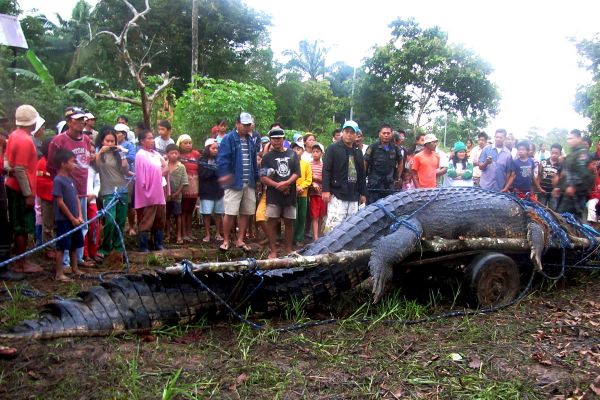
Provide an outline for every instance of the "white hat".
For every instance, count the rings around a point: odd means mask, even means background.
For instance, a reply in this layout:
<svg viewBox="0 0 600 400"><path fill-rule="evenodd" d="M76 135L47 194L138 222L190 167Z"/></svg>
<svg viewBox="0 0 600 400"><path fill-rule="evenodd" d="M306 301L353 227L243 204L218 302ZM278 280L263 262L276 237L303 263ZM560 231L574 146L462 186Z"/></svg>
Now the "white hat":
<svg viewBox="0 0 600 400"><path fill-rule="evenodd" d="M317 142L313 144L311 151L313 150L315 146L318 146L323 153L325 152L324 146L320 143Z"/></svg>
<svg viewBox="0 0 600 400"><path fill-rule="evenodd" d="M45 119L40 116L37 117L39 118L37 118L34 130L31 132L33 133L37 132L43 125L45 123Z"/></svg>
<svg viewBox="0 0 600 400"><path fill-rule="evenodd" d="M66 121L62 120L64 121L59 121L56 126L56 133L59 134L61 133L63 129L66 124Z"/></svg>
<svg viewBox="0 0 600 400"><path fill-rule="evenodd" d="M244 125L248 124L252 124L254 121L253 122L253 118L250 113L244 112L243 111L240 115L240 123L244 124Z"/></svg>
<svg viewBox="0 0 600 400"><path fill-rule="evenodd" d="M87 119L96 119L96 118L92 113L88 112L89 113L86 113L84 117Z"/></svg>
<svg viewBox="0 0 600 400"><path fill-rule="evenodd" d="M213 144L218 143L216 139L212 138L209 138L205 141L204 146L204 147L211 146Z"/></svg>
<svg viewBox="0 0 600 400"><path fill-rule="evenodd" d="M30 126L35 125L39 115L37 111L33 106L25 104L18 107L15 112L15 118L17 126Z"/></svg>
<svg viewBox="0 0 600 400"><path fill-rule="evenodd" d="M424 144L430 143L432 142L436 142L438 141L437 137L433 134L426 134L424 138Z"/></svg>
<svg viewBox="0 0 600 400"><path fill-rule="evenodd" d="M116 131L128 133L130 129L129 128L127 125L120 123L119 123L114 126L114 130Z"/></svg>

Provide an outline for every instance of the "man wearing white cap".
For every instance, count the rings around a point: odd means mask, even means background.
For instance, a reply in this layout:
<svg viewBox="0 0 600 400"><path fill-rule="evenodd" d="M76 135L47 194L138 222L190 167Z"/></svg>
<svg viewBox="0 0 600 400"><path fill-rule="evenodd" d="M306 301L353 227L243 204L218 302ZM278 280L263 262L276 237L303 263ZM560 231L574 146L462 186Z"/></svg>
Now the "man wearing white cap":
<svg viewBox="0 0 600 400"><path fill-rule="evenodd" d="M85 125L83 131L83 133L89 136L92 140L92 142L95 142L98 132L99 131L94 130L94 127L96 122L96 118L92 113L88 112L86 113L85 114Z"/></svg>
<svg viewBox="0 0 600 400"><path fill-rule="evenodd" d="M28 234L34 234L34 204L36 192L36 182L37 150L33 140L32 134L39 116L35 108L30 105L22 105L16 109L15 116L17 129L10 134L5 153L5 160L10 168L10 173L6 183L9 211L9 217L14 236L15 246L17 255L24 253L27 248ZM15 262L14 272L34 273L43 271L40 267L23 258ZM9 227L1 227L6 230Z"/></svg>
<svg viewBox="0 0 600 400"><path fill-rule="evenodd" d="M325 232L330 231L348 216L358 211L358 205L366 203L366 178L364 166L364 160L361 150L357 148L355 143L356 135L359 130L358 124L351 120L347 120L342 127L342 139L329 145L325 153L323 164L322 198L324 202L328 204L327 218L325 224Z"/></svg>
<svg viewBox="0 0 600 400"><path fill-rule="evenodd" d="M423 150L414 156L413 158L411 167L413 171L413 176L416 188L435 188L437 185L437 177L444 174L447 168L440 167L440 155L435 151L436 149L438 140L434 134L426 134L423 141Z"/></svg>
<svg viewBox="0 0 600 400"><path fill-rule="evenodd" d="M235 246L246 251L251 250L244 241L250 215L255 215L256 205L255 187L259 179L257 163L256 148L250 137L253 120L252 116L246 112L242 112L236 122L235 129L228 133L221 141L217 157L217 174L219 178L219 183L225 188L224 201L225 210L224 225L224 242L219 248L224 251L228 250L230 246L230 240L229 236L236 217L238 217L238 231Z"/></svg>

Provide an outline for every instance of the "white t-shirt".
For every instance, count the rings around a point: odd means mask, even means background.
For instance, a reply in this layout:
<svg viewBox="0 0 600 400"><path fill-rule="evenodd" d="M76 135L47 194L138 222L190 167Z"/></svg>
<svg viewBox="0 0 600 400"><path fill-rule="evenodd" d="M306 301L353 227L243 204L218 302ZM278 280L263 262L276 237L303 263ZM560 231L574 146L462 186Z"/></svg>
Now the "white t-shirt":
<svg viewBox="0 0 600 400"><path fill-rule="evenodd" d="M171 137L167 140L163 140L161 136L157 136L155 139L155 148L160 154L164 154L166 152L166 148L169 144L173 144L175 143L173 139Z"/></svg>

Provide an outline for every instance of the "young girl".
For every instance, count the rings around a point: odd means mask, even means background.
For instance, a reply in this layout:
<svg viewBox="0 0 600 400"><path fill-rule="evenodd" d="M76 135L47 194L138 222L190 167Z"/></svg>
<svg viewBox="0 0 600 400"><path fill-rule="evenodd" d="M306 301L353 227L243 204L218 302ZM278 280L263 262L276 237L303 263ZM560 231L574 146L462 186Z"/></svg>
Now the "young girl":
<svg viewBox="0 0 600 400"><path fill-rule="evenodd" d="M54 221L52 189L53 181L51 176L47 169L48 146L53 137L51 137L44 140L41 147L42 156L38 161L36 172L36 189L37 195L40 199L41 206L42 228L42 243L46 243L54 238L55 221ZM46 249L46 258L53 260L55 257L54 246Z"/></svg>
<svg viewBox="0 0 600 400"><path fill-rule="evenodd" d="M403 171L401 176L402 180L402 190L408 190L413 189L416 187L414 185L411 171L407 168L406 167Z"/></svg>
<svg viewBox="0 0 600 400"><path fill-rule="evenodd" d="M448 166L447 179L450 186L473 186L473 181L472 177L473 173L473 165L468 161L467 152L467 146L462 142L456 142L453 149L454 156L452 158Z"/></svg>
<svg viewBox="0 0 600 400"><path fill-rule="evenodd" d="M198 199L199 180L198 171L198 162L201 156L200 152L192 148L192 140L189 135L184 134L179 136L176 143L179 148L180 156L180 160L186 169L188 181L188 185L183 187L182 198L182 231L183 239L189 241L195 241L196 239L192 234L192 221L193 215Z"/></svg>
<svg viewBox="0 0 600 400"><path fill-rule="evenodd" d="M117 227L124 237L128 210L128 193L124 176L129 172L129 166L122 147L117 144L117 136L113 128L103 127L96 139L96 147L95 164L100 180L100 190L99 195L102 199L102 204L107 205L116 198L116 204L106 211L111 217L107 215L103 228L101 245L98 251L98 258L104 258L113 251L122 254L123 250L123 244L118 234Z"/></svg>
<svg viewBox="0 0 600 400"><path fill-rule="evenodd" d="M218 145L216 139L206 139L203 155L199 163L200 186L199 193L201 201L201 210L205 232L203 242L210 242L211 238L210 232L211 220L211 216L214 216L216 224L216 233L215 238L218 242L223 240L222 231L222 216L224 212L224 207L223 200L224 192L218 182L218 178L216 174L216 157L218 150Z"/></svg>

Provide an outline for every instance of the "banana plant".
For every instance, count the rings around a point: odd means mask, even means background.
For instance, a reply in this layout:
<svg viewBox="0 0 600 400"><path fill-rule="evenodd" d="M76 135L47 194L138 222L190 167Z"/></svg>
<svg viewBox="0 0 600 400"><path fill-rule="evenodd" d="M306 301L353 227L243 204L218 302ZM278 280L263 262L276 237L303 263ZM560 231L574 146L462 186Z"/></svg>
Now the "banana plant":
<svg viewBox="0 0 600 400"><path fill-rule="evenodd" d="M30 48L24 55L31 65L34 71L20 68L8 68L8 71L22 77L42 84L51 90L62 91L70 97L78 97L82 99L89 105L95 105L95 99L79 87L92 84L97 90L108 85L103 80L87 76L83 76L61 85L57 85L52 75L46 66Z"/></svg>

